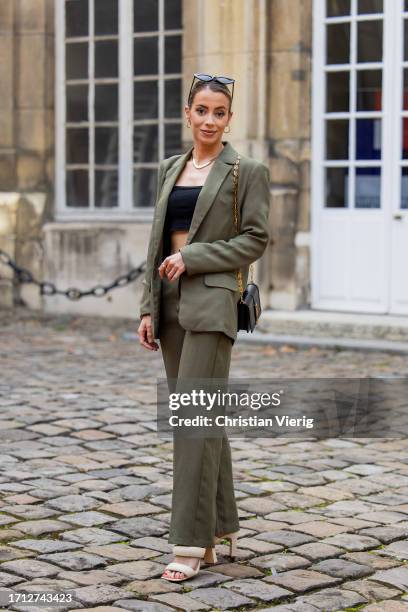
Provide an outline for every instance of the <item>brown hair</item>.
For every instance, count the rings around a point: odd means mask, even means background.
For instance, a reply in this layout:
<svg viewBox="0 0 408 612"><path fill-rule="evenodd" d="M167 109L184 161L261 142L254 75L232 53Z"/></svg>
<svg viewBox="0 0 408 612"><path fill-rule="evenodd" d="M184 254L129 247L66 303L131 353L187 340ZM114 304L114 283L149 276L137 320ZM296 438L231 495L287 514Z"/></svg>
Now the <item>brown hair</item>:
<svg viewBox="0 0 408 612"><path fill-rule="evenodd" d="M229 110L231 110L232 100L232 96L230 91L227 86L223 84L216 81L205 81L197 80L193 86L187 102L189 108L191 108L196 94L205 88L208 88L212 91L222 93L228 97L229 103Z"/></svg>

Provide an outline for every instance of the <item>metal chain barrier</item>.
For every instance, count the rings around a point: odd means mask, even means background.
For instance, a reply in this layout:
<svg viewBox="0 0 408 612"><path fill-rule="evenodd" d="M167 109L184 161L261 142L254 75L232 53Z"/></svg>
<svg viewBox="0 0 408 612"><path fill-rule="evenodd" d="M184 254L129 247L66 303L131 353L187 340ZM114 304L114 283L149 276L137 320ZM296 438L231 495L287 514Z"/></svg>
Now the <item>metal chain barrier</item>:
<svg viewBox="0 0 408 612"><path fill-rule="evenodd" d="M39 286L41 295L45 295L49 296L58 294L66 296L69 299L74 301L86 296L104 297L110 291L118 287L123 287L137 279L145 270L145 261L136 268L131 269L127 274L122 274L109 285L97 285L86 291L75 288L70 288L66 290L57 289L54 283L45 281L44 282L36 280L30 271L17 265L15 261L4 251L0 248L0 262L12 268L17 278L20 283L32 283Z"/></svg>

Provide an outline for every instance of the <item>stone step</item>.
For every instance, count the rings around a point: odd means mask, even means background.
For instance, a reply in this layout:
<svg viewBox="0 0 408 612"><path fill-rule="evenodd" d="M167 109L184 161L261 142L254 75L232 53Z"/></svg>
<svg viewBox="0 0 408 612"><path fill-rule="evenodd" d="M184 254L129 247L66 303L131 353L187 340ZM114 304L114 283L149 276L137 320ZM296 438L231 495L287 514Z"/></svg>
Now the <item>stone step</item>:
<svg viewBox="0 0 408 612"><path fill-rule="evenodd" d="M263 333L255 331L252 335L244 332L239 332L237 342L267 345L284 346L290 345L299 348L319 347L323 348L345 350L351 350L383 352L399 354L408 354L408 343L384 340L343 339L332 337L300 336L280 334Z"/></svg>
<svg viewBox="0 0 408 612"><path fill-rule="evenodd" d="M269 333L277 335L290 335L303 337L328 338L370 340L379 340L408 343L408 316L363 314L320 311L314 310L284 311L272 310L263 310L257 329L261 333Z"/></svg>
<svg viewBox="0 0 408 612"><path fill-rule="evenodd" d="M272 344L277 346L292 345L302 349L313 346L351 350L374 351L382 351L400 354L408 354L408 317L399 316L346 313L331 313L320 311L297 311L293 312L270 310L264 310L255 331L251 333L239 332L237 342L245 342L261 344Z"/></svg>

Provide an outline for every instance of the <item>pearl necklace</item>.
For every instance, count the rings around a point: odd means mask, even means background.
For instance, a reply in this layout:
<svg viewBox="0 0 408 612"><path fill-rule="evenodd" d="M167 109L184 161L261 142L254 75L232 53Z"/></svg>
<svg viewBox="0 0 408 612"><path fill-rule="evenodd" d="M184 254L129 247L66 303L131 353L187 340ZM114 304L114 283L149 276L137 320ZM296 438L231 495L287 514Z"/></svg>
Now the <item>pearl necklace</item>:
<svg viewBox="0 0 408 612"><path fill-rule="evenodd" d="M212 163L218 156L219 154L215 157L213 158L201 165L198 165L195 161L193 153L192 152L192 156L193 166L197 169L202 169L206 167Z"/></svg>
<svg viewBox="0 0 408 612"><path fill-rule="evenodd" d="M201 165L196 164L195 159L194 161L194 157L192 154L192 159L194 167L197 169L202 169L206 167L211 164L214 160L216 158L213 158Z"/></svg>

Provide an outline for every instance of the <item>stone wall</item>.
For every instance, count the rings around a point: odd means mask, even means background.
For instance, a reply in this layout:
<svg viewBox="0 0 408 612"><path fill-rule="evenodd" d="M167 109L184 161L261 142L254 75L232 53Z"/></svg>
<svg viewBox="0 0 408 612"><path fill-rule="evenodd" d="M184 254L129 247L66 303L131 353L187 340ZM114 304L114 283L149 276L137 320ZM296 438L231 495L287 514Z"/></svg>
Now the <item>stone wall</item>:
<svg viewBox="0 0 408 612"><path fill-rule="evenodd" d="M42 225L51 215L53 183L54 133L54 29L53 0L0 0L0 80L1 84L0 95L0 247L9 253L22 266L29 267L36 277L42 277L43 245ZM32 285L14 286L11 270L1 264L0 271L0 306L9 306L19 301L33 308L41 307L41 300L37 288Z"/></svg>
<svg viewBox="0 0 408 612"><path fill-rule="evenodd" d="M311 93L312 15L312 0L271 0L269 4L268 61L267 131L269 142L269 160L272 182L271 231L273 243L270 251L269 276L272 286L270 304L272 308L291 310L310 305L310 185Z"/></svg>
<svg viewBox="0 0 408 612"><path fill-rule="evenodd" d="M99 285L108 285L120 276L139 266L145 259L146 225L141 223L97 222L52 222L44 225L44 249L46 256L44 262L44 276L56 284L59 289L74 287L84 291ZM140 277L137 281L111 291L107 295L99 297L88 296L72 301L63 296L56 295L43 298L44 311L52 313L66 313L115 317L125 317L137 319L139 315L139 300L141 288Z"/></svg>

